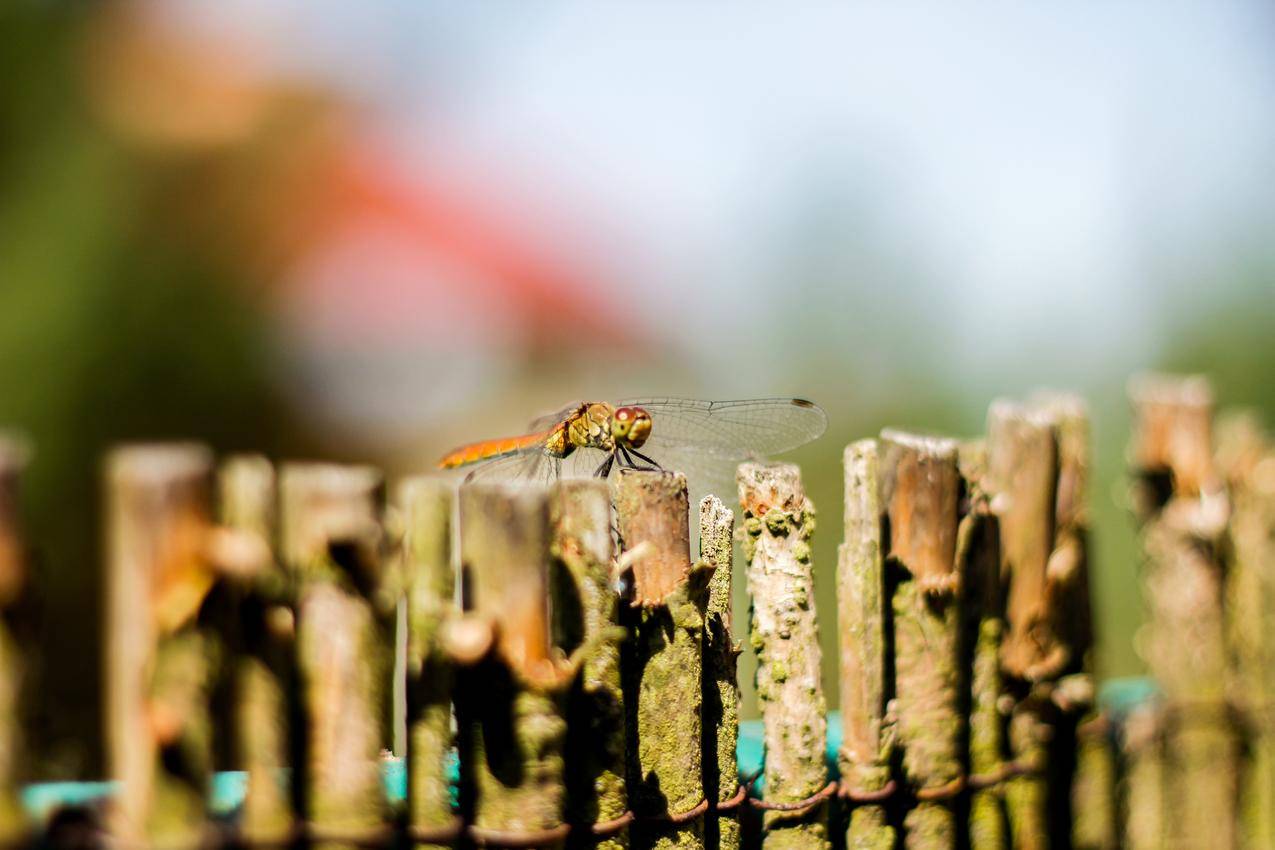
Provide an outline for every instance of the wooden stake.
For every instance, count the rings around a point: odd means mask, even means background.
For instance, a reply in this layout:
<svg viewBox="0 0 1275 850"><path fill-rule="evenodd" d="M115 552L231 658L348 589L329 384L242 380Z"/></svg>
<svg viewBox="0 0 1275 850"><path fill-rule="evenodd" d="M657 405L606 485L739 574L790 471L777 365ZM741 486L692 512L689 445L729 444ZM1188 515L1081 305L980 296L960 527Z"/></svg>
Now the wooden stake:
<svg viewBox="0 0 1275 850"><path fill-rule="evenodd" d="M589 827L618 819L628 810L625 761L625 716L618 642L606 638L618 629L618 598L614 583L610 492L605 482L594 480L563 480L552 490L550 502L554 557L568 584L555 595L555 606L579 619L571 624L571 644L598 644L598 651L590 653L572 690L568 694L567 784L569 821L581 827L573 833L572 846L616 850L629 847L628 827L596 842L587 832Z"/></svg>
<svg viewBox="0 0 1275 850"><path fill-rule="evenodd" d="M885 430L881 435L883 496L890 530L887 558L900 572L892 597L895 632L897 727L906 778L917 789L918 803L904 818L907 848L941 848L955 846L957 832L954 803L962 777L963 719L959 711L960 676L956 666L960 623L959 580L955 562L960 486L955 441Z"/></svg>
<svg viewBox="0 0 1275 850"><path fill-rule="evenodd" d="M706 587L705 570L693 570L689 558L689 509L685 477L680 474L626 471L618 478L616 507L624 559L632 561L634 602L624 619L632 633L625 694L629 710L629 759L631 804L640 818L691 817L684 823L658 823L649 820L633 830L634 846L662 850L703 847L703 823L694 810L706 805L702 777L702 652Z"/></svg>
<svg viewBox="0 0 1275 850"><path fill-rule="evenodd" d="M418 834L444 834L455 823L446 761L453 745L451 706L454 674L442 637L446 624L455 618L451 534L454 494L452 483L436 477L419 476L405 480L399 488L399 502L404 520L405 534L403 550L408 628L406 671L408 743L407 748L408 826ZM414 842L418 850L437 850L452 845L448 840Z"/></svg>
<svg viewBox="0 0 1275 850"><path fill-rule="evenodd" d="M1001 545L1001 571L1008 581L1006 616L1008 629L1002 644L1002 666L1018 699L1008 731L1014 760L1028 771L1008 782L1007 796L1014 846L1026 850L1049 847L1049 788L1046 775L1048 746L1052 728L1047 718L1048 704L1030 689L1033 684L1056 676L1068 661L1067 649L1058 636L1046 572L1054 542L1058 461L1053 422L1048 416L1019 404L1003 400L993 403L988 413L987 436L988 468L986 486L993 495L992 507L999 521Z"/></svg>
<svg viewBox="0 0 1275 850"><path fill-rule="evenodd" d="M1147 703L1134 709L1123 723L1123 749L1126 763L1124 779L1124 847L1128 850L1162 850L1167 846L1166 799L1166 766L1164 740L1164 720L1162 706L1157 703Z"/></svg>
<svg viewBox="0 0 1275 850"><path fill-rule="evenodd" d="M839 756L842 781L855 791L867 794L879 793L889 784L893 751L893 729L886 719L886 660L885 582L883 556L880 463L877 441L869 439L850 444L844 451L845 498L844 537L838 553L837 586L839 632L840 696L843 742ZM890 850L894 847L895 831L888 823L885 805L878 803L855 804L850 816L846 844L855 850Z"/></svg>
<svg viewBox="0 0 1275 850"><path fill-rule="evenodd" d="M503 835L539 836L529 843L542 848L560 848L567 832L564 826L564 741L566 730L562 690L566 683L551 653L548 560L551 540L547 499L544 490L492 484L475 484L462 487L460 502L461 551L471 619L494 631L492 650L479 664L463 672L456 698L464 797L461 804L471 811L474 831L500 845Z"/></svg>
<svg viewBox="0 0 1275 850"><path fill-rule="evenodd" d="M972 776L981 780L970 792L969 835L972 850L1002 850L1008 846L1009 836L1003 783L995 781L1005 770L1005 726L1002 708L1003 688L999 658L1004 630L1004 588L1001 576L999 525L991 509L991 495L986 488L986 446L982 441L963 444L959 450L959 469L966 483L967 514L959 522L957 541L957 565L964 587L964 644L961 661L970 665L969 768Z"/></svg>
<svg viewBox="0 0 1275 850"><path fill-rule="evenodd" d="M211 527L212 456L199 444L129 446L112 451L106 463L109 608L107 614L107 736L110 775L121 783L113 810L112 834L121 844L193 848L206 839L205 795L211 771L211 723L206 702L214 673L205 635L192 622L214 580L205 552Z"/></svg>
<svg viewBox="0 0 1275 850"><path fill-rule="evenodd" d="M818 640L810 539L814 529L814 507L806 497L796 465L742 463L738 472L740 500L744 510L745 552L749 590L753 605L750 641L758 657L757 692L764 724L766 748L765 795L768 802L793 803L811 798L827 785L826 746L826 711L821 682L821 655ZM829 847L827 806L819 804L797 812L769 811L764 818L764 849Z"/></svg>
<svg viewBox="0 0 1275 850"><path fill-rule="evenodd" d="M283 774L291 763L290 696L295 687L294 663L295 630L289 581L280 564L275 560L240 584L235 614L237 636L233 664L235 711L233 730L238 767L248 774L239 832L250 843L284 842L292 836L295 826L292 796ZM219 472L219 500L222 524L258 538L267 547L277 539L277 494L274 467L265 457L243 454L224 461Z"/></svg>
<svg viewBox="0 0 1275 850"><path fill-rule="evenodd" d="M1164 692L1168 716L1167 829L1177 846L1226 849L1236 847L1238 745L1227 699L1228 661L1223 607L1224 567L1218 554L1231 509L1212 460L1212 399L1207 384L1199 379L1145 377L1130 383L1136 416L1130 457L1135 461L1134 504L1142 526L1142 543L1145 554L1144 585L1150 617L1141 646L1149 667Z"/></svg>
<svg viewBox="0 0 1275 850"><path fill-rule="evenodd" d="M700 502L700 558L714 570L709 585L704 636L704 717L705 790L708 798L720 804L734 799L740 790L737 759L740 694L737 675L737 663L740 647L734 640L732 623L734 514L719 498L710 495ZM710 814L706 822L705 844L708 850L737 850L741 844L739 810L725 815Z"/></svg>
<svg viewBox="0 0 1275 850"><path fill-rule="evenodd" d="M388 642L384 621L391 604L380 598L383 565L379 554L382 487L380 474L370 468L317 464L286 464L281 471L282 557L301 584L297 606L297 650L305 720L306 755L302 778L306 814L314 841L323 849L350 848L383 837L388 813L381 780L379 756L386 739L384 717L388 683Z"/></svg>

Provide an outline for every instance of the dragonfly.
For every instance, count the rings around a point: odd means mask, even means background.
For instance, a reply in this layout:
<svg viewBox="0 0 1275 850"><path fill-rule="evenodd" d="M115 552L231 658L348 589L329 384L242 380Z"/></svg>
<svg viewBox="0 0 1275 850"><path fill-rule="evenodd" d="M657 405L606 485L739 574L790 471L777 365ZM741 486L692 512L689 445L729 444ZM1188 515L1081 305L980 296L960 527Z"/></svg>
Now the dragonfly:
<svg viewBox="0 0 1275 850"><path fill-rule="evenodd" d="M451 451L438 462L441 469L473 468L466 480L483 478L510 479L546 484L563 477L608 477L614 469L677 469L704 487L732 481L737 463L789 451L820 437L827 428L827 415L816 403L800 398L771 398L744 400L712 401L669 397L652 397L612 402L580 401L533 421L522 435L473 442Z"/></svg>

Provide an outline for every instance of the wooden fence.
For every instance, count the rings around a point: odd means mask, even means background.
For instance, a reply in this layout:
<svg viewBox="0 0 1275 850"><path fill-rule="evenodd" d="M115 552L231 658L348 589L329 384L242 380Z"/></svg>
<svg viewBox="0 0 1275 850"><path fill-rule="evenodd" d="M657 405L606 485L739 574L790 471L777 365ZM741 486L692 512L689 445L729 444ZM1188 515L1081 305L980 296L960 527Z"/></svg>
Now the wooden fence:
<svg viewBox="0 0 1275 850"><path fill-rule="evenodd" d="M1231 420L1214 440L1210 392L1200 379L1147 378L1133 384L1132 503L1142 530L1149 621L1138 643L1156 683L1144 699L1095 705L1089 587L1089 421L1082 401L1062 394L992 404L983 438L965 441L893 430L846 447L843 537L836 566L811 564L815 514L795 465L747 463L737 473L742 522L714 496L698 506L700 553L689 552L691 510L682 476L628 471L614 482L566 480L546 490L411 477L387 499L381 474L367 467L273 463L250 455L218 460L202 445L129 446L113 451L105 465L108 583L105 708L111 785L21 786L22 653L0 616L0 841L176 850L209 846L644 848L1046 848L1275 847L1275 758L1270 691L1275 675L1275 451L1251 418ZM0 615L23 591L29 546L17 522L18 483L28 454L18 440L0 440ZM823 611L823 627L838 630L840 714L825 711L814 581L836 581L837 612ZM760 728L740 724L736 657L756 653ZM753 606L746 630L731 623L732 584L746 580ZM394 703L400 706L405 759L388 756Z"/></svg>

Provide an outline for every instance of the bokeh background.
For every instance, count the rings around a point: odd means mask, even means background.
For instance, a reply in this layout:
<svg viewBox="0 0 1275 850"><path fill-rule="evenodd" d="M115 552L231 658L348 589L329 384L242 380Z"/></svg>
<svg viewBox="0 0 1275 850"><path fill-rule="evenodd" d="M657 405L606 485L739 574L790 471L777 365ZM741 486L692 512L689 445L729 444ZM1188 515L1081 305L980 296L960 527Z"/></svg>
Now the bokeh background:
<svg viewBox="0 0 1275 850"><path fill-rule="evenodd" d="M518 430L532 415L575 398L674 393L713 398L807 395L830 412L829 434L796 454L823 519L815 553L827 672L833 660L832 579L840 520L840 447L889 424L975 435L991 399L1041 387L1076 388L1091 400L1096 443L1094 579L1103 677L1137 673L1133 639L1140 618L1131 523L1125 515L1122 475L1127 376L1145 368L1206 371L1224 403L1260 407L1275 422L1275 10L1261 3L865 8L690 5L347 3L323 0L98 3L15 0L0 5L0 420L36 442L26 508L39 559L37 771L47 777L93 776L99 768L99 457L113 441L181 437L289 457L373 460L394 476L426 469L452 443Z"/></svg>

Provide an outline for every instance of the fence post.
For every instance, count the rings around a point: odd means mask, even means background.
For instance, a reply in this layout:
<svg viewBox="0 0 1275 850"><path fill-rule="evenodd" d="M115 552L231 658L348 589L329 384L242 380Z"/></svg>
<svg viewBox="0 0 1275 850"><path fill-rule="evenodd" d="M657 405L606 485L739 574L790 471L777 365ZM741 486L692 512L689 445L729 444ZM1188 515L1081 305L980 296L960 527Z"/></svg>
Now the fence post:
<svg viewBox="0 0 1275 850"><path fill-rule="evenodd" d="M382 785L379 756L385 740L384 718L388 680L387 639L382 621L388 601L380 598L383 566L380 551L381 475L371 468L322 464L285 464L281 476L281 546L284 560L299 582L297 609L297 653L304 718L305 755L301 780L308 831L316 845L327 850L349 848L385 837L387 808Z"/></svg>
<svg viewBox="0 0 1275 850"><path fill-rule="evenodd" d="M551 650L548 565L550 533L547 497L544 490L489 484L463 486L460 497L461 554L471 620L491 635L490 651L482 652L482 662L462 672L457 694L461 765L464 778L463 805L472 811L472 830L479 843L508 844L507 835L523 839L519 846L560 847L568 832L564 824L564 743L566 728L561 690L566 682Z"/></svg>
<svg viewBox="0 0 1275 850"><path fill-rule="evenodd" d="M452 846L458 822L453 813L451 786L446 767L453 742L451 709L454 674L442 637L445 626L455 618L452 551L453 483L439 478L420 476L405 480L400 486L398 500L404 521L403 561L407 608L406 694L407 698L407 802L409 831L417 850L434 850Z"/></svg>
<svg viewBox="0 0 1275 850"><path fill-rule="evenodd" d="M987 423L988 487L999 523L1001 542L1001 571L1008 581L1006 608L1007 631L1002 641L1001 665L1016 699L1009 727L1009 741L1014 760L1024 773L1008 781L1007 798L1014 847L1028 850L1050 847L1048 763L1048 746L1053 731L1048 696L1033 687L1058 675L1069 657L1056 629L1046 572L1054 542L1055 500L1058 477L1057 446L1051 419L1043 413L1011 401L999 400L990 406Z"/></svg>
<svg viewBox="0 0 1275 850"><path fill-rule="evenodd" d="M955 846L957 833L954 802L963 785L961 742L964 720L959 711L961 674L957 667L960 615L959 578L955 561L960 485L955 441L888 430L881 433L883 496L890 530L888 557L903 572L893 590L892 603L895 631L897 727L905 775L914 788L917 803L904 819L907 848L947 848Z"/></svg>
<svg viewBox="0 0 1275 850"><path fill-rule="evenodd" d="M740 649L733 636L732 600L733 596L733 546L734 514L719 498L710 495L700 502L700 558L714 569L709 585L704 634L704 713L705 795L715 803L706 821L705 844L708 850L740 850L740 809L744 790L739 780L737 757L740 698L737 673L737 661ZM723 815L717 814L717 807L733 803L736 810Z"/></svg>
<svg viewBox="0 0 1275 850"><path fill-rule="evenodd" d="M206 555L211 525L212 456L205 447L191 444L128 446L114 450L105 463L108 510L107 542L109 602L106 640L108 756L111 776L121 783L113 810L112 835L124 845L161 845L167 848L194 848L206 838L205 796L211 769L211 724L206 701L214 674L207 636L192 622L214 580Z"/></svg>
<svg viewBox="0 0 1275 850"><path fill-rule="evenodd" d="M633 572L634 601L625 619L632 632L626 687L629 715L631 804L640 819L632 834L639 850L700 850L704 847L702 814L707 808L702 778L702 644L707 576L704 569L693 569L689 557L689 508L685 476L678 473L623 471L616 489L616 508L625 561Z"/></svg>
<svg viewBox="0 0 1275 850"><path fill-rule="evenodd" d="M291 764L290 699L295 685L293 659L295 630L290 584L280 564L272 558L266 567L243 583L236 598L233 683L235 698L233 733L237 766L248 774L239 830L247 842L286 842L295 830L293 799L283 771ZM254 536L272 549L277 537L277 487L272 463L258 455L241 455L227 459L220 467L218 479L220 518L223 525Z"/></svg>
<svg viewBox="0 0 1275 850"><path fill-rule="evenodd" d="M21 726L23 681L25 674L22 650L11 628L8 616L24 595L29 578L26 545L21 526L20 485L29 454L26 442L17 437L0 433L0 844L15 845L26 837L29 827L19 796L22 773L24 738Z"/></svg>
<svg viewBox="0 0 1275 850"><path fill-rule="evenodd" d="M880 468L878 441L866 439L847 446L844 453L844 537L838 553L837 581L840 695L843 741L839 758L843 786L851 810L846 839L847 846L856 850L892 850L895 840L894 829L888 824L885 800L870 800L875 795L884 796L891 780L894 731L886 719L886 591L881 533Z"/></svg>
<svg viewBox="0 0 1275 850"><path fill-rule="evenodd" d="M1123 786L1124 847L1128 850L1163 850L1166 846L1166 769L1163 706L1156 700L1135 707L1125 718L1122 729L1122 739L1125 767Z"/></svg>
<svg viewBox="0 0 1275 850"><path fill-rule="evenodd" d="M821 655L818 639L810 541L815 525L814 508L805 494L796 465L744 463L738 468L739 497L744 510L744 545L752 610L750 640L758 658L757 691L764 724L766 745L765 791L766 803L790 804L813 799L829 784L826 761L826 710L821 681ZM795 811L775 810L765 812L763 848L829 848L828 808L822 799Z"/></svg>
<svg viewBox="0 0 1275 850"><path fill-rule="evenodd" d="M1134 478L1134 510L1142 526L1142 543L1145 555L1144 585L1150 617L1140 644L1151 671L1165 694L1169 764L1166 809L1173 846L1227 849L1237 846L1238 742L1227 697L1228 662L1223 605L1224 568L1219 554L1231 511L1213 460L1211 390L1203 379L1145 376L1130 383L1135 412L1131 454Z"/></svg>
<svg viewBox="0 0 1275 850"><path fill-rule="evenodd" d="M972 850L1003 850L1010 845L1005 803L1005 737L1000 653L1004 634L1004 584L1001 577L999 524L991 509L991 495L986 488L987 456L985 440L962 444L958 451L958 467L966 484L967 514L961 518L957 538L957 567L964 585L964 612L962 664L970 667L969 751L970 787L969 837Z"/></svg>
<svg viewBox="0 0 1275 850"><path fill-rule="evenodd" d="M1242 847L1275 848L1275 623L1275 448L1254 414L1239 413L1218 421L1218 460L1232 498L1226 603L1229 614L1229 636L1235 664L1237 693L1250 736L1247 765L1241 789Z"/></svg>
<svg viewBox="0 0 1275 850"><path fill-rule="evenodd" d="M568 642L576 647L592 643L599 645L583 662L581 674L569 693L567 712L570 735L566 743L567 801L569 822L588 828L613 824L613 834L595 840L588 834L572 839L572 845L603 850L623 850L629 846L629 828L620 822L628 810L625 763L625 713L618 642L606 638L618 628L618 596L614 586L610 491L605 481L594 480L562 480L551 492L550 507L555 565L561 570L554 600L563 621L570 615Z"/></svg>

